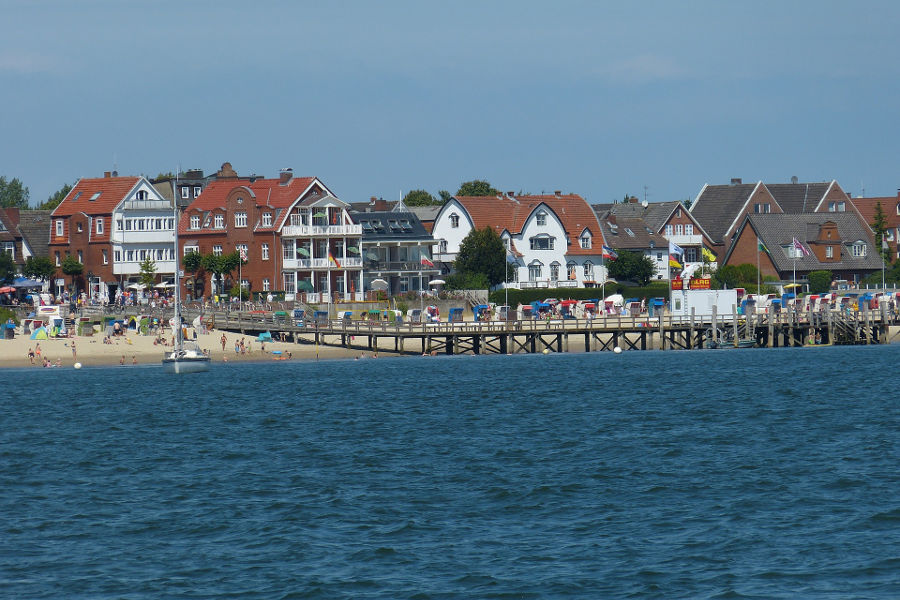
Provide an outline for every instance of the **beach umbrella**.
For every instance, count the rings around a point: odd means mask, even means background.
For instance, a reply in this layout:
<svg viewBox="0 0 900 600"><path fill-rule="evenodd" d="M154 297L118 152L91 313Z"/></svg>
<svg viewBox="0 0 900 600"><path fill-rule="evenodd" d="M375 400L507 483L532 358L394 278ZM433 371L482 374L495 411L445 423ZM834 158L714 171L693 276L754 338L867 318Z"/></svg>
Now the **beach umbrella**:
<svg viewBox="0 0 900 600"><path fill-rule="evenodd" d="M16 290L17 289L11 286L3 286L5 287L0 287L0 293L8 293L15 292Z"/></svg>
<svg viewBox="0 0 900 600"><path fill-rule="evenodd" d="M370 282L370 288L376 290L387 290L389 285L387 281L378 277Z"/></svg>
<svg viewBox="0 0 900 600"><path fill-rule="evenodd" d="M447 282L441 279L434 279L429 282L429 286L436 286L443 285Z"/></svg>
<svg viewBox="0 0 900 600"><path fill-rule="evenodd" d="M31 279L17 278L12 285L12 287L17 288L30 288L41 287L43 286L43 282Z"/></svg>
<svg viewBox="0 0 900 600"><path fill-rule="evenodd" d="M309 257L311 253L307 249L302 247L298 247L296 250L297 254L307 257Z"/></svg>
<svg viewBox="0 0 900 600"><path fill-rule="evenodd" d="M298 280L297 287L298 291L312 292L314 291L314 287L310 281L306 280Z"/></svg>

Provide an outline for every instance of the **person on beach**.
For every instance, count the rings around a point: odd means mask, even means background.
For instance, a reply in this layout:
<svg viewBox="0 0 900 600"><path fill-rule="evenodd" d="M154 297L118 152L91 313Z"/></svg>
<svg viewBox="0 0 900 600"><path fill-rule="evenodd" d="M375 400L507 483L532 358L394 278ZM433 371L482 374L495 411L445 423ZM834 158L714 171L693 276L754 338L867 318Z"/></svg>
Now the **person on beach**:
<svg viewBox="0 0 900 600"><path fill-rule="evenodd" d="M220 340L222 348L222 351L225 352L226 345L227 343L227 339L225 333L223 333L221 338Z"/></svg>
<svg viewBox="0 0 900 600"><path fill-rule="evenodd" d="M133 365L137 365L136 357L137 356L133 355L133 359L132 363Z"/></svg>
<svg viewBox="0 0 900 600"><path fill-rule="evenodd" d="M34 363L35 353L31 347L29 347L28 351L27 356L30 360L30 364L34 365Z"/></svg>
<svg viewBox="0 0 900 600"><path fill-rule="evenodd" d="M35 354L40 361L41 358L41 348L39 343L37 343L35 347Z"/></svg>
<svg viewBox="0 0 900 600"><path fill-rule="evenodd" d="M73 359L76 358L76 344L74 339L72 339L71 344L71 348Z"/></svg>
<svg viewBox="0 0 900 600"><path fill-rule="evenodd" d="M125 360L125 355L123 354L120 359L120 366L124 366Z"/></svg>

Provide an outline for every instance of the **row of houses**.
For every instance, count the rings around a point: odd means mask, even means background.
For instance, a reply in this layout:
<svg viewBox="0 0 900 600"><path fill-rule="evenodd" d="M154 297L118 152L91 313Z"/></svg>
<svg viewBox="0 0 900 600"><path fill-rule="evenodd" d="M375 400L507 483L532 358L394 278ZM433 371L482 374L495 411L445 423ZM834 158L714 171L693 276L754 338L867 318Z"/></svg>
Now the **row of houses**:
<svg viewBox="0 0 900 600"><path fill-rule="evenodd" d="M198 170L158 179L105 173L103 177L80 179L55 211L0 210L0 244L20 265L30 256L46 255L59 267L68 255L85 265L81 278L58 274L53 283L57 292L73 284L99 296L114 297L117 291L139 286L142 262L152 259L161 288L171 284L178 259L188 253L221 255L237 251L245 258L239 270L223 283L226 289L238 283L252 291L284 291L289 299L302 292L311 301L362 300L377 279L386 282L391 293L429 289L429 282L451 271L462 240L474 229L493 228L506 245L508 259L515 267L509 287L592 287L607 279L608 248L644 253L656 266L657 280L680 275L669 268L669 244L680 246L685 270L694 270L712 257L712 266L758 262L762 273L786 281L824 268L832 271L837 279L858 281L883 267L870 224L879 202L887 221L887 241L895 258L900 237L900 198L851 198L836 182L773 184L744 184L738 178L725 185L705 185L688 208L681 202L638 202L635 197L621 203L590 205L581 195L558 192L537 195L508 193L483 197L454 197L440 207L411 207L374 198L362 203L346 203L316 177L294 177L292 169L283 169L276 178L239 174L227 163L209 176ZM201 273L187 276L183 293L193 298L222 293L214 277ZM177 227L179 245L173 244Z"/></svg>

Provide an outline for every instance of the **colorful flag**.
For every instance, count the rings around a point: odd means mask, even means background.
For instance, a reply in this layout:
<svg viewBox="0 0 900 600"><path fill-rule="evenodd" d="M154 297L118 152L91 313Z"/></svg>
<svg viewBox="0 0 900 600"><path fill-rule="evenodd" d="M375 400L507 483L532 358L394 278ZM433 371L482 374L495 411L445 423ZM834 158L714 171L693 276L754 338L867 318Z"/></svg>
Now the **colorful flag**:
<svg viewBox="0 0 900 600"><path fill-rule="evenodd" d="M682 268L682 264L675 258L675 255L670 255L669 260L669 266L676 269L680 269Z"/></svg>
<svg viewBox="0 0 900 600"><path fill-rule="evenodd" d="M764 252L768 253L769 251L767 247L764 244L759 238L757 238L757 242L758 252Z"/></svg>
<svg viewBox="0 0 900 600"><path fill-rule="evenodd" d="M245 246L241 245L238 249L239 250L239 254L241 261L247 262L247 250Z"/></svg>
<svg viewBox="0 0 900 600"><path fill-rule="evenodd" d="M670 255L674 255L683 256L684 251L681 247L674 243L675 242L669 241L669 251Z"/></svg>
<svg viewBox="0 0 900 600"><path fill-rule="evenodd" d="M808 256L811 254L802 243L793 237L792 242L793 247L803 255L801 256Z"/></svg>
<svg viewBox="0 0 900 600"><path fill-rule="evenodd" d="M707 261L712 262L716 262L717 258L716 257L711 251L704 247L702 247L701 250L702 255Z"/></svg>
<svg viewBox="0 0 900 600"><path fill-rule="evenodd" d="M611 248L607 246L603 245L602 248L602 257L609 260L615 261L618 257L617 253Z"/></svg>
<svg viewBox="0 0 900 600"><path fill-rule="evenodd" d="M337 268L340 269L341 267L340 263L336 260L330 251L329 251L328 255L328 259L329 263L333 265Z"/></svg>
<svg viewBox="0 0 900 600"><path fill-rule="evenodd" d="M423 255L420 260L421 264L430 267L434 267L434 263L425 256Z"/></svg>

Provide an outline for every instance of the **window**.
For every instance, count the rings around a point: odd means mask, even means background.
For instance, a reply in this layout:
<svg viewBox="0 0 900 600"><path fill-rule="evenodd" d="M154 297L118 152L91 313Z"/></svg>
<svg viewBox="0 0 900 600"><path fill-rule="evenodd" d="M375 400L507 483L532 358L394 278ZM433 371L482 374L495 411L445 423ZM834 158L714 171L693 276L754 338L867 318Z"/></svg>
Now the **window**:
<svg viewBox="0 0 900 600"><path fill-rule="evenodd" d="M663 234L667 237L669 237L673 235L673 225L669 224L668 224L666 225L665 226L665 234Z"/></svg>
<svg viewBox="0 0 900 600"><path fill-rule="evenodd" d="M264 260L269 260L269 247L268 243L263 243L261 247L261 259Z"/></svg>
<svg viewBox="0 0 900 600"><path fill-rule="evenodd" d="M542 275L542 263L536 262L529 265L529 281L536 281L540 279Z"/></svg>
<svg viewBox="0 0 900 600"><path fill-rule="evenodd" d="M577 265L573 262L568 262L567 265L567 278L570 280L577 280Z"/></svg>
<svg viewBox="0 0 900 600"><path fill-rule="evenodd" d="M102 192L100 191L98 191L93 194L89 200L90 201L96 201L100 196Z"/></svg>
<svg viewBox="0 0 900 600"><path fill-rule="evenodd" d="M264 212L262 216L262 225L265 227L271 227L272 225L272 213L270 212Z"/></svg>
<svg viewBox="0 0 900 600"><path fill-rule="evenodd" d="M292 260L295 258L295 246L293 240L284 240L283 243L283 259Z"/></svg>
<svg viewBox="0 0 900 600"><path fill-rule="evenodd" d="M60 252L56 251L54 254L55 262L55 266L59 267L61 264Z"/></svg>
<svg viewBox="0 0 900 600"><path fill-rule="evenodd" d="M224 214L219 213L214 215L214 228L219 229L224 229Z"/></svg>
<svg viewBox="0 0 900 600"><path fill-rule="evenodd" d="M267 277L262 280L262 289L267 292L270 291L270 281Z"/></svg>
<svg viewBox="0 0 900 600"><path fill-rule="evenodd" d="M127 262L134 262L135 258L135 251L133 250L127 250L126 254L126 258Z"/></svg>
<svg viewBox="0 0 900 600"><path fill-rule="evenodd" d="M78 250L77 253L77 258L78 262L83 264L84 263L83 256L83 252L82 250Z"/></svg>
<svg viewBox="0 0 900 600"><path fill-rule="evenodd" d="M213 246L213 254L216 256L221 256L223 251L222 245L218 244L217 244Z"/></svg>
<svg viewBox="0 0 900 600"><path fill-rule="evenodd" d="M181 198L184 199L189 199L190 197L190 188L187 186L182 186L181 189Z"/></svg>
<svg viewBox="0 0 900 600"><path fill-rule="evenodd" d="M190 229L199 229L200 227L200 219L199 215L192 215L190 218Z"/></svg>
<svg viewBox="0 0 900 600"><path fill-rule="evenodd" d="M294 294L296 289L295 284L295 273L291 272L292 273L284 273L284 289L285 293L290 294Z"/></svg>
<svg viewBox="0 0 900 600"><path fill-rule="evenodd" d="M245 211L235 212L235 227L247 227L247 214Z"/></svg>
<svg viewBox="0 0 900 600"><path fill-rule="evenodd" d="M846 212L846 205L844 201L839 201L835 202L829 202L828 208L829 212Z"/></svg>
<svg viewBox="0 0 900 600"><path fill-rule="evenodd" d="M4 242L2 247L4 252L10 255L13 261L15 260L15 242Z"/></svg>
<svg viewBox="0 0 900 600"><path fill-rule="evenodd" d="M96 222L96 234L101 236L104 232L104 219L101 217L97 217Z"/></svg>
<svg viewBox="0 0 900 600"><path fill-rule="evenodd" d="M137 192L136 196L136 200L142 201L148 199L148 194L146 190L142 190Z"/></svg>
<svg viewBox="0 0 900 600"><path fill-rule="evenodd" d="M189 254L193 252L199 253L199 246L193 245L185 245L183 248L183 254L185 255Z"/></svg>
<svg viewBox="0 0 900 600"><path fill-rule="evenodd" d="M825 257L829 259L833 258L833 246L826 246L825 253Z"/></svg>
<svg viewBox="0 0 900 600"><path fill-rule="evenodd" d="M580 239L581 244L580 244L582 249L590 249L592 240L590 234L584 234Z"/></svg>
<svg viewBox="0 0 900 600"><path fill-rule="evenodd" d="M195 198L197 197L201 194L202 188L201 186L194 186L193 191L193 197Z"/></svg>
<svg viewBox="0 0 900 600"><path fill-rule="evenodd" d="M685 235L693 235L693 224L686 224L685 223L684 228Z"/></svg>
<svg viewBox="0 0 900 600"><path fill-rule="evenodd" d="M865 257L867 253L867 245L862 242L855 242L851 247L851 255L855 257Z"/></svg>
<svg viewBox="0 0 900 600"><path fill-rule="evenodd" d="M754 212L760 214L766 214L770 213L771 208L768 203L756 203L754 206Z"/></svg>
<svg viewBox="0 0 900 600"><path fill-rule="evenodd" d="M441 240L439 244L439 253L447 253L448 251L448 244L447 240Z"/></svg>
<svg viewBox="0 0 900 600"><path fill-rule="evenodd" d="M115 221L115 225L116 231L122 231L124 230L124 226L123 219L119 218Z"/></svg>
<svg viewBox="0 0 900 600"><path fill-rule="evenodd" d="M103 249L101 250L102 254L102 263L105 265L109 263L108 255L108 251L107 249Z"/></svg>
<svg viewBox="0 0 900 600"><path fill-rule="evenodd" d="M79 223L76 224L76 229L78 233L84 232L83 231L83 224L79 222Z"/></svg>
<svg viewBox="0 0 900 600"><path fill-rule="evenodd" d="M558 262L553 262L550 266L550 279L554 281L559 280L559 268L560 266Z"/></svg>
<svg viewBox="0 0 900 600"><path fill-rule="evenodd" d="M627 235L631 237L635 237L635 233L630 228L626 227L624 228Z"/></svg>
<svg viewBox="0 0 900 600"><path fill-rule="evenodd" d="M250 284L249 280L245 279L242 279L241 282L241 287L245 289L250 289Z"/></svg>
<svg viewBox="0 0 900 600"><path fill-rule="evenodd" d="M675 235L678 236L682 236L684 232L682 224L676 224L675 227Z"/></svg>
<svg viewBox="0 0 900 600"><path fill-rule="evenodd" d="M455 213L450 215L450 220L451 228L458 228L459 226L459 216Z"/></svg>
<svg viewBox="0 0 900 600"><path fill-rule="evenodd" d="M593 262L588 261L583 264L584 280L592 280L594 275L593 274Z"/></svg>
<svg viewBox="0 0 900 600"><path fill-rule="evenodd" d="M685 250L685 262L699 262L698 252L698 248L694 247L686 247Z"/></svg>
<svg viewBox="0 0 900 600"><path fill-rule="evenodd" d="M536 224L539 226L546 226L547 216L548 215L544 212L539 212L536 217Z"/></svg>
<svg viewBox="0 0 900 600"><path fill-rule="evenodd" d="M530 250L554 250L554 238L549 236L544 235L530 238Z"/></svg>
<svg viewBox="0 0 900 600"><path fill-rule="evenodd" d="M115 251L114 249L114 261L117 263L121 262L121 250L116 249Z"/></svg>

